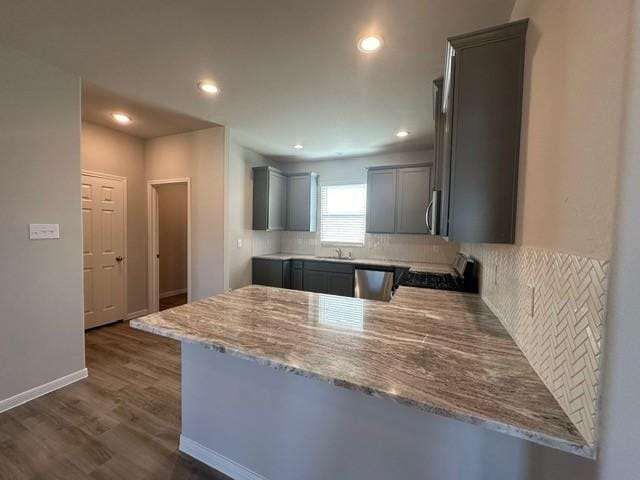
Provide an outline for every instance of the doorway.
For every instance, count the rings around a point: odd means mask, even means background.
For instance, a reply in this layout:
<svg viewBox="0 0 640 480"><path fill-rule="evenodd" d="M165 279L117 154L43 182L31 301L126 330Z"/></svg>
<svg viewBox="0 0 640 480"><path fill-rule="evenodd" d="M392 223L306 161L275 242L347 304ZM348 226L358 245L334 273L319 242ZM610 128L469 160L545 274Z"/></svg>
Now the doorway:
<svg viewBox="0 0 640 480"><path fill-rule="evenodd" d="M148 185L149 199L149 310L155 312L187 303L191 300L190 261L191 256L190 241L190 180L185 178L150 181Z"/></svg>
<svg viewBox="0 0 640 480"><path fill-rule="evenodd" d="M127 275L126 266L126 178L83 170L81 184L83 246L84 321L87 329L123 320L125 316Z"/></svg>

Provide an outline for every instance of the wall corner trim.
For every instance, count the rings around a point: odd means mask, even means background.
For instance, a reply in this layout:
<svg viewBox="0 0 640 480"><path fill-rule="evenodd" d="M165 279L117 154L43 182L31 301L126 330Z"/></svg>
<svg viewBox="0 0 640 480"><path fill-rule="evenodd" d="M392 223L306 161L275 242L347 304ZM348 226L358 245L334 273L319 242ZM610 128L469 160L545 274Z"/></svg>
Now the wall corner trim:
<svg viewBox="0 0 640 480"><path fill-rule="evenodd" d="M0 400L0 413L7 411L42 396L88 377L88 371L87 367L82 369L23 392L3 400Z"/></svg>
<svg viewBox="0 0 640 480"><path fill-rule="evenodd" d="M211 467L236 480L267 480L266 478L241 465L230 459L208 448L193 440L181 435L180 437L179 450L184 453L202 462Z"/></svg>

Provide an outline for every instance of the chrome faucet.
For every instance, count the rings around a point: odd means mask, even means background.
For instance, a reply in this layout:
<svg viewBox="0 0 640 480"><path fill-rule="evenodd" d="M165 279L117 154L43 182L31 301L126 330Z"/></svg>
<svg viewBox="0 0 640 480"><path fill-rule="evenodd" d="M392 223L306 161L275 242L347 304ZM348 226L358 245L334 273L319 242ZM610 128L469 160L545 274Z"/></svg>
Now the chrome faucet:
<svg viewBox="0 0 640 480"><path fill-rule="evenodd" d="M337 254L339 260L343 258L343 252L341 248L336 248L335 250Z"/></svg>

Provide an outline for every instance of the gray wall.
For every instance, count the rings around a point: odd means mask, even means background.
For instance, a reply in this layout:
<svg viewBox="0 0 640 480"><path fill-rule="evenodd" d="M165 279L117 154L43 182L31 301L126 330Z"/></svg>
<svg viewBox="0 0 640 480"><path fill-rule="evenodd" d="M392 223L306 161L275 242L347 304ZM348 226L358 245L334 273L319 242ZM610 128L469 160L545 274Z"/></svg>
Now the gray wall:
<svg viewBox="0 0 640 480"><path fill-rule="evenodd" d="M317 161L287 162L280 163L282 170L289 173L314 171L319 174L319 184L332 184L366 182L366 168L375 166L398 165L432 162L434 153L432 149L392 153L343 158L339 157L332 159Z"/></svg>
<svg viewBox="0 0 640 480"><path fill-rule="evenodd" d="M591 1L569 0L516 0L510 20L530 18L527 36L523 109L520 155L516 239L517 244L601 259L610 259L614 226L616 193L617 161L620 151L620 134L624 102L625 63L622 59L627 47L627 26L631 0L601 0Z"/></svg>
<svg viewBox="0 0 640 480"><path fill-rule="evenodd" d="M330 478L356 480L421 479L430 480L589 480L595 478L595 462L564 453L479 427L424 412L358 392L334 386L326 382L296 375L208 349L202 346L183 343L182 352L182 435L272 480L322 480Z"/></svg>
<svg viewBox="0 0 640 480"><path fill-rule="evenodd" d="M640 479L640 417L637 412L640 407L640 354L640 301L638 283L638 273L640 269L640 256L637 249L640 244L640 188L640 136L640 62L640 6L636 0L633 13L628 20L630 25L634 26L630 52L627 59L628 73L625 92L627 110L623 127L623 140L618 200L617 228L615 237L609 303L608 325L606 339L605 387L603 397L603 422L600 478L604 480Z"/></svg>
<svg viewBox="0 0 640 480"><path fill-rule="evenodd" d="M159 294L164 294L187 289L188 239L188 192L186 183L160 185L157 189L158 197L158 224L160 260L159 265Z"/></svg>
<svg viewBox="0 0 640 480"><path fill-rule="evenodd" d="M262 245L270 239L279 246L280 232L253 232L252 227L252 207L253 191L252 168L256 166L270 165L279 168L278 164L255 152L242 146L232 139L229 143L228 194L228 220L227 231L229 278L228 287L233 289L251 284L251 257L257 251L264 253L260 248L254 249L254 242ZM238 240L243 244L238 248ZM275 248L276 252L280 248Z"/></svg>
<svg viewBox="0 0 640 480"><path fill-rule="evenodd" d="M225 277L224 267L225 263L225 165L226 161L225 144L225 127L214 127L193 132L167 136L149 140L146 145L145 167L147 180L157 180L190 177L191 184L191 297L193 301L220 293L224 291Z"/></svg>
<svg viewBox="0 0 640 480"><path fill-rule="evenodd" d="M147 306L147 196L144 166L145 143L142 139L87 122L82 122L82 169L125 177L127 181L127 307L126 313L131 314L145 310Z"/></svg>
<svg viewBox="0 0 640 480"><path fill-rule="evenodd" d="M0 175L0 286L0 401L84 368L83 302L80 197L80 79L0 45L0 163L2 171ZM60 223L61 240L33 241L28 239L28 223Z"/></svg>

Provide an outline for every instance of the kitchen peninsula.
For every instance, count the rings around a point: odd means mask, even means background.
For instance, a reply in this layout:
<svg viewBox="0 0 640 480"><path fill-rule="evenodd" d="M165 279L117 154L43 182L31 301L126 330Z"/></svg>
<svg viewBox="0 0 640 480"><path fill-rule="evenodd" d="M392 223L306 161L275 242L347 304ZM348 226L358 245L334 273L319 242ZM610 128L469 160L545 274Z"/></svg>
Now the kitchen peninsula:
<svg viewBox="0 0 640 480"><path fill-rule="evenodd" d="M450 419L454 419L590 458L593 453L504 328L476 294L401 287L389 303L253 285L130 322L132 327L182 341L183 424L181 450L240 478L326 478L323 474L354 469L347 478L358 478L369 469L389 469L389 476L401 469L403 478L422 478L428 457L419 453L435 434L444 447L462 447L472 427ZM317 462L299 459L312 454L324 457ZM366 468L359 461L362 455L371 457ZM393 459L381 453L394 448ZM503 442L501 434L493 437L489 441Z"/></svg>

